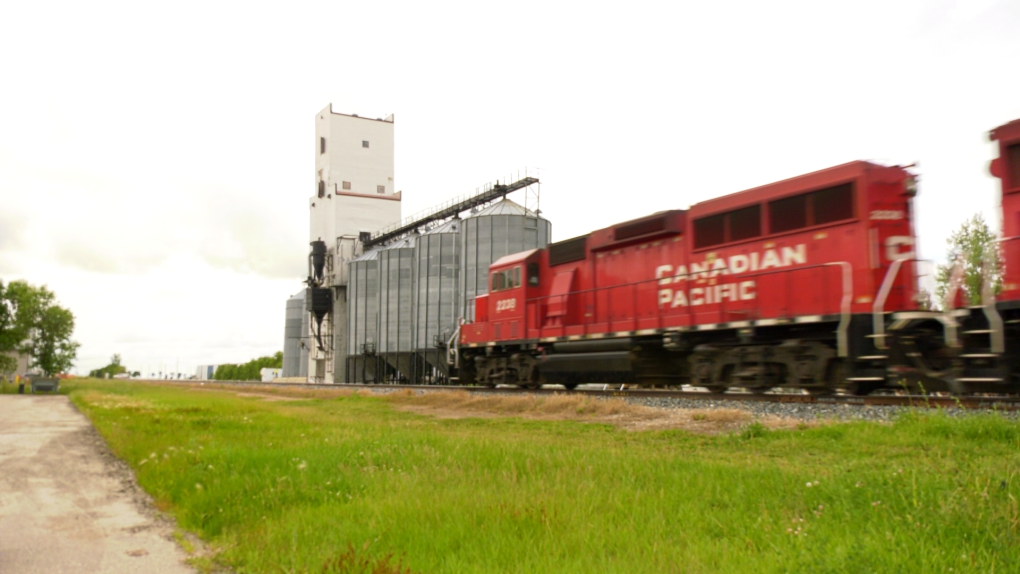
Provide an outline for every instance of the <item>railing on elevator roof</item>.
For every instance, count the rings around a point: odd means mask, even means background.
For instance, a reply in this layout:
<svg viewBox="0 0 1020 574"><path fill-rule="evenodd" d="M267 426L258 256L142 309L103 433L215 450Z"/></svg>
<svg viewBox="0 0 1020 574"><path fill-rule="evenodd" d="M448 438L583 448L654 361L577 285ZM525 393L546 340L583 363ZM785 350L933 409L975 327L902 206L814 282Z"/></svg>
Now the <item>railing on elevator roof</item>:
<svg viewBox="0 0 1020 574"><path fill-rule="evenodd" d="M475 193L458 196L439 205L417 213L395 224L371 234L371 237L362 243L365 249L382 244L405 235L430 223L447 219L460 213L485 204L519 190L524 189L539 182L538 177L529 177L525 169L523 178L518 174L519 179L511 183L503 185L497 181L476 189Z"/></svg>

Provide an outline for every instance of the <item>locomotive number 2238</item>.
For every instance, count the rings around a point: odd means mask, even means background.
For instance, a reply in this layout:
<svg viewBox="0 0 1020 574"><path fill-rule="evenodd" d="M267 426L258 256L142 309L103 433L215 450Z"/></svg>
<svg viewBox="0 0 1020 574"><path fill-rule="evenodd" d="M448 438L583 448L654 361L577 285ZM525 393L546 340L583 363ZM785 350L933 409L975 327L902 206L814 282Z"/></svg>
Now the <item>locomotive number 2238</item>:
<svg viewBox="0 0 1020 574"><path fill-rule="evenodd" d="M502 300L496 302L496 312L515 309L516 307L516 299L515 298Z"/></svg>

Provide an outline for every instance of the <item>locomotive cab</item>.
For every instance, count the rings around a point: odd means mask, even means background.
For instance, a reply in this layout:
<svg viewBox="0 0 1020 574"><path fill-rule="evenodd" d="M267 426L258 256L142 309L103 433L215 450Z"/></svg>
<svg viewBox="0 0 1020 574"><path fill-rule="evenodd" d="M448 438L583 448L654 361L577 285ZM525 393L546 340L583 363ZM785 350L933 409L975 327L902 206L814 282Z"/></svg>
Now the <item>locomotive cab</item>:
<svg viewBox="0 0 1020 574"><path fill-rule="evenodd" d="M517 340L525 337L527 326L526 318L527 302L537 296L541 283L539 275L539 249L506 256L498 260L490 267L489 284L489 294L484 300L485 310L484 314L491 328L491 340L496 342Z"/></svg>

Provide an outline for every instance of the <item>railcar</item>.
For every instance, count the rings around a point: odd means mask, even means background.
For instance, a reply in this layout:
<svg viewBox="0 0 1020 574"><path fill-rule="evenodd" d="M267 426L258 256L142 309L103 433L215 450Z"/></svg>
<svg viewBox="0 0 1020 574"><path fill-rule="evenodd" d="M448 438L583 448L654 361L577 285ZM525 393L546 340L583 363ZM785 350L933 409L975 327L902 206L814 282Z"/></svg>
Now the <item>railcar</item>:
<svg viewBox="0 0 1020 574"><path fill-rule="evenodd" d="M923 310L895 313L888 317L883 339L889 355L886 385L899 381L911 387L962 394L982 393L1009 394L1020 392L1020 119L990 131L990 139L998 144L999 156L991 162L990 172L1001 181L1002 236L997 249L983 253L983 282L978 304L968 305L961 296L965 262L960 260L951 271L947 296L938 312Z"/></svg>
<svg viewBox="0 0 1020 574"><path fill-rule="evenodd" d="M489 268L489 292L475 298L474 321L461 325L454 359L462 384L514 384L529 387L555 382L571 388L580 383L623 382L649 386L689 384L715 390L737 387L760 391L777 387L796 387L820 394L841 388L862 394L890 384L894 376L915 386L942 377L926 375L912 376L901 354L918 352L886 329L896 314L918 312L911 202L917 191L916 177L908 168L857 161L696 204L687 209L661 212L537 249L502 257ZM931 353L944 353L945 344L935 344Z"/></svg>
<svg viewBox="0 0 1020 574"><path fill-rule="evenodd" d="M1003 388L1010 392L1020 392L1020 120L1015 120L990 131L990 139L998 144L999 156L992 161L990 168L991 174L1000 180L1003 223L999 254L1003 263L1002 290L997 297L990 283L985 291L988 295L985 306L993 306L995 313L983 313L986 319L990 317L987 341L991 352L996 354L997 372L992 374L988 385L997 391ZM976 325L980 331L980 320ZM984 342L979 338L978 344Z"/></svg>
<svg viewBox="0 0 1020 574"><path fill-rule="evenodd" d="M896 356L900 375L910 376L938 389L960 394L982 393L1009 394L1020 391L1020 119L991 130L990 139L998 144L999 156L991 161L990 172L1000 181L1001 191L1002 238L997 249L983 253L983 280L978 305L965 305L958 296L965 263L961 260L953 270L945 307L938 323L920 313L913 313L890 324L890 345Z"/></svg>

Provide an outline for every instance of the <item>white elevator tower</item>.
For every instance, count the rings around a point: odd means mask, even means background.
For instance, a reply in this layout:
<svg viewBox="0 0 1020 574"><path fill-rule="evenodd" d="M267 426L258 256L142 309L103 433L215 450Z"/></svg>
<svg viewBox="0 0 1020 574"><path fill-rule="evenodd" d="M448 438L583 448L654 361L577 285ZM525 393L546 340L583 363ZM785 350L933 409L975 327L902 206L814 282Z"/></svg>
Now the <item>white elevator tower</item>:
<svg viewBox="0 0 1020 574"><path fill-rule="evenodd" d="M360 233L370 233L399 222L401 217L401 195L395 188L394 165L394 116L378 119L335 113L331 104L316 115L314 148L315 156L314 192L309 200L310 218L310 241L324 240L327 248L326 265L323 286L331 288L333 293L333 314L324 322L320 333L307 333L310 347L308 377L317 382L343 382L346 359L346 322L347 263L360 253Z"/></svg>

